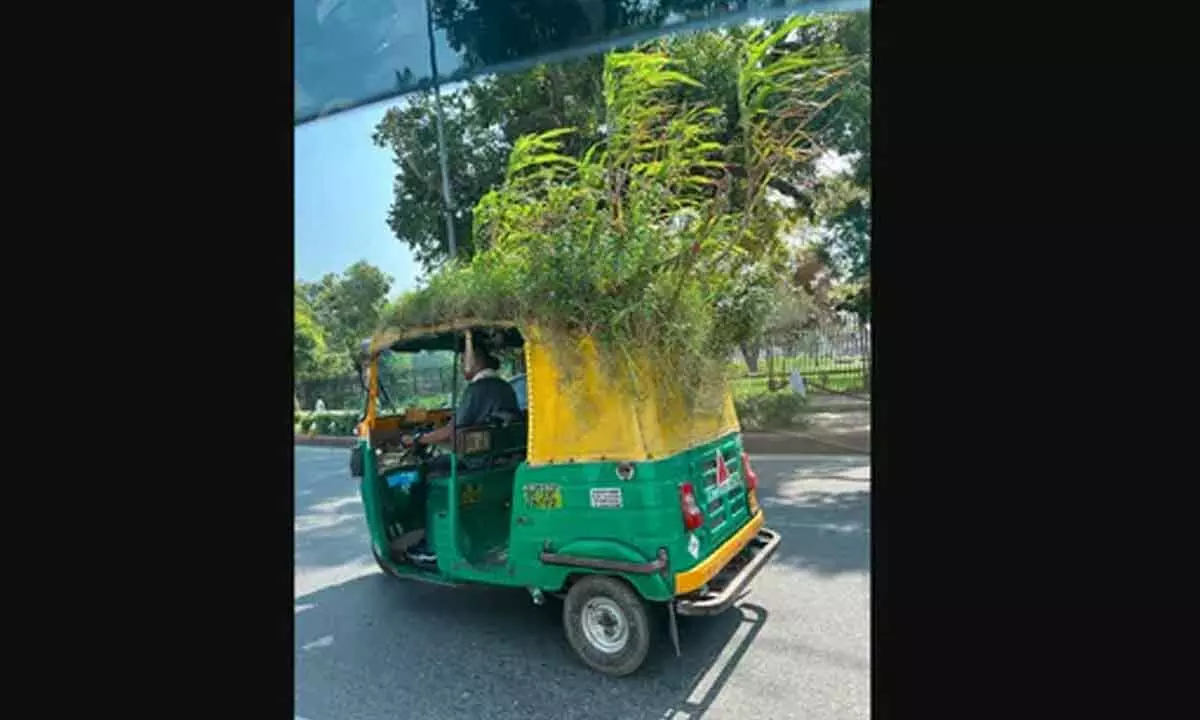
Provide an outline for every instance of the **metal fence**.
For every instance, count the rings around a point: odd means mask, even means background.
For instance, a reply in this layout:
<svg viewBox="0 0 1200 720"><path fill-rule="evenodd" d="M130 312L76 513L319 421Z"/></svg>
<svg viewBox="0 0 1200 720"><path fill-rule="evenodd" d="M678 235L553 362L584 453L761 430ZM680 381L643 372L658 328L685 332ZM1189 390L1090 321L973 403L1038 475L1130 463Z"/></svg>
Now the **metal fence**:
<svg viewBox="0 0 1200 720"><path fill-rule="evenodd" d="M400 369L380 366L380 381L393 404L399 407L416 406L446 407L451 404L453 367L439 367L408 369ZM297 380L294 384L296 398L302 410L309 411L315 408L318 400L323 401L326 410L361 410L365 403L365 393L357 373L344 376L312 380Z"/></svg>
<svg viewBox="0 0 1200 720"><path fill-rule="evenodd" d="M757 373L751 375L767 376L769 383L773 383L778 387L786 384L792 370L798 371L807 385L817 390L847 393L870 393L871 356L870 327L852 318L847 318L838 323L825 325L804 332L791 341L766 348L760 353Z"/></svg>

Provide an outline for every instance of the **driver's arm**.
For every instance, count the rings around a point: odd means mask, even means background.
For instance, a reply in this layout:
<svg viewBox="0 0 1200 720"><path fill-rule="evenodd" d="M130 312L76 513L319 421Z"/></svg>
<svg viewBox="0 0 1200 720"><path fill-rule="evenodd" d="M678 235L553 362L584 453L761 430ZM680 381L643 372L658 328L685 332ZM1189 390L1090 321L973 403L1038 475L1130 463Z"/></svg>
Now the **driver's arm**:
<svg viewBox="0 0 1200 720"><path fill-rule="evenodd" d="M449 423L428 433L417 436L416 441L421 444L429 445L449 443L452 439L454 435L455 422L452 419Z"/></svg>
<svg viewBox="0 0 1200 720"><path fill-rule="evenodd" d="M467 385L460 406L453 419L447 424L430 432L417 437L416 442L426 445L445 444L452 443L457 423L461 422L464 427L479 423L481 419L483 398L478 391L478 385Z"/></svg>

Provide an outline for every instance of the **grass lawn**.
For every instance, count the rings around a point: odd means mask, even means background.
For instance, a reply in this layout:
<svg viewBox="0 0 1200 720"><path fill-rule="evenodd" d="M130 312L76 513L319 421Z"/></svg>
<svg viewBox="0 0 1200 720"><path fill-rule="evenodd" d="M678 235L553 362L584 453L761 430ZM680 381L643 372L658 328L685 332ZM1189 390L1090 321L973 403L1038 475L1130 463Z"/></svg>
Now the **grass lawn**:
<svg viewBox="0 0 1200 720"><path fill-rule="evenodd" d="M820 372L812 372L801 369L800 371L807 384L815 382L836 392L850 392L863 391L862 375L856 370L852 372L843 371L839 373L829 372L827 376L822 377ZM765 372L755 376L736 377L732 382L734 397L738 398L768 392L768 377ZM777 371L777 379L787 382L790 368L784 372ZM815 386L812 391L820 391Z"/></svg>

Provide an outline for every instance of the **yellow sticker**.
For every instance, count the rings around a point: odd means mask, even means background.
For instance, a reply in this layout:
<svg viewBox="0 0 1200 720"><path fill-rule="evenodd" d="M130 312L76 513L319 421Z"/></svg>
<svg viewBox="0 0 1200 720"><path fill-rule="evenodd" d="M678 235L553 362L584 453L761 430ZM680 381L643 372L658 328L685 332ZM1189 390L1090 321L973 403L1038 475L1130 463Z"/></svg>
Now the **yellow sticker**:
<svg viewBox="0 0 1200 720"><path fill-rule="evenodd" d="M477 484L469 484L464 486L461 494L460 501L460 505L469 505L477 503L482 499L482 486Z"/></svg>
<svg viewBox="0 0 1200 720"><path fill-rule="evenodd" d="M563 500L561 486L556 484L528 484L523 489L526 507L537 509L559 509L563 507Z"/></svg>

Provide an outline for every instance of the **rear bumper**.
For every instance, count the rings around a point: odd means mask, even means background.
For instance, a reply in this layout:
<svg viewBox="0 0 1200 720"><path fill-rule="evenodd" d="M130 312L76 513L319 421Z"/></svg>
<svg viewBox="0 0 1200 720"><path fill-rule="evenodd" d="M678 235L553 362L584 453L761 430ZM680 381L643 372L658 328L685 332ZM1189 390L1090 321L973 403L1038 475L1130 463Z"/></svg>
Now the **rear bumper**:
<svg viewBox="0 0 1200 720"><path fill-rule="evenodd" d="M762 526L730 564L743 558L744 562L733 576L724 581L718 589L681 598L675 600L676 611L681 615L695 616L716 615L730 608L743 593L753 579L767 563L777 550L781 539L779 533Z"/></svg>

